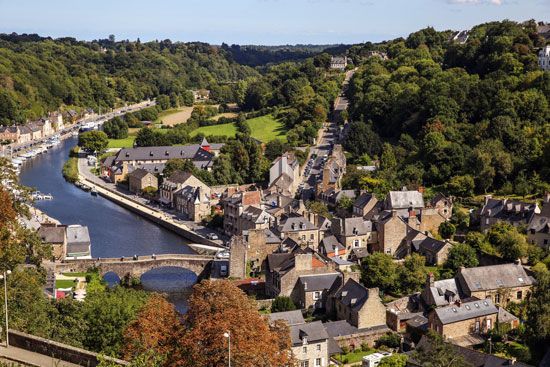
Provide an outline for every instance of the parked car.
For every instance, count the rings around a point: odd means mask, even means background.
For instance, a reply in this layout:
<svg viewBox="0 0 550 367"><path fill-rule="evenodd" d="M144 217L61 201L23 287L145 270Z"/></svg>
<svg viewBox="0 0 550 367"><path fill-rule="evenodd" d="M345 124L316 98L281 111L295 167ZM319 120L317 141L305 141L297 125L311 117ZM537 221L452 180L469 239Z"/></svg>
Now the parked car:
<svg viewBox="0 0 550 367"><path fill-rule="evenodd" d="M230 252L228 251L221 251L216 254L216 258L221 259L228 259L230 256Z"/></svg>
<svg viewBox="0 0 550 367"><path fill-rule="evenodd" d="M213 240L217 240L220 238L216 235L218 234L212 233L208 233L206 236L207 239Z"/></svg>

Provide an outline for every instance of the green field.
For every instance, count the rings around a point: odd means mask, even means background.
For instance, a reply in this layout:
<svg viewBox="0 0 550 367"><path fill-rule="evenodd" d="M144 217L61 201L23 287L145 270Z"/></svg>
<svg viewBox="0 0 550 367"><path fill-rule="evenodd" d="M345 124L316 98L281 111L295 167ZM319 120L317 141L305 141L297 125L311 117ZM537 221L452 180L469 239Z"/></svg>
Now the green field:
<svg viewBox="0 0 550 367"><path fill-rule="evenodd" d="M127 138L121 139L109 139L108 148L129 148L133 147L133 146L136 136L129 135Z"/></svg>
<svg viewBox="0 0 550 367"><path fill-rule="evenodd" d="M62 279L64 280L56 280L56 287L57 289L61 289L72 288L75 284L74 280L68 280Z"/></svg>
<svg viewBox="0 0 550 367"><path fill-rule="evenodd" d="M274 119L272 115L266 115L246 120L251 129L251 133L252 137L264 142L276 139L285 140L286 138L286 130L282 122ZM193 131L190 135L195 136L201 133L207 136L212 135L222 135L231 137L235 136L237 129L235 125L231 123L227 124L222 124L218 125L201 127Z"/></svg>

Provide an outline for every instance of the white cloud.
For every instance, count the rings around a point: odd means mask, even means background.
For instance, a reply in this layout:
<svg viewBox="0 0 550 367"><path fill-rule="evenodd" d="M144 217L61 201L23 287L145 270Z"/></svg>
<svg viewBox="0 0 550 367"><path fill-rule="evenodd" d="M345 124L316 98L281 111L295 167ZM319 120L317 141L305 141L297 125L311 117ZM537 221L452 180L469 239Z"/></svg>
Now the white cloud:
<svg viewBox="0 0 550 367"><path fill-rule="evenodd" d="M454 4L489 4L496 5L498 6L503 4L504 0L448 0L449 3Z"/></svg>

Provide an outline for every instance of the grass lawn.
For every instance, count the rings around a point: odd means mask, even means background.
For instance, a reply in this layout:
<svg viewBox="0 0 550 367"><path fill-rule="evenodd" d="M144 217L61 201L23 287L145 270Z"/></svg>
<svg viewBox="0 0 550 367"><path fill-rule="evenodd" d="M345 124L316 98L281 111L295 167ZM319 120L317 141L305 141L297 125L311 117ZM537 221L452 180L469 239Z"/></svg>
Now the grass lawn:
<svg viewBox="0 0 550 367"><path fill-rule="evenodd" d="M72 288L75 284L76 283L72 280L56 280L56 288L66 289L67 288Z"/></svg>
<svg viewBox="0 0 550 367"><path fill-rule="evenodd" d="M250 119L246 121L249 125L251 129L251 136L263 142L267 142L276 139L286 140L286 130L281 121L275 120L271 114ZM192 132L191 135L195 136L200 133L207 135L222 135L232 137L234 137L237 131L236 126L231 123L229 124L224 124L200 127Z"/></svg>
<svg viewBox="0 0 550 367"><path fill-rule="evenodd" d="M67 273L63 273L61 274L67 277L85 277L89 274L88 273L82 272L71 272Z"/></svg>
<svg viewBox="0 0 550 367"><path fill-rule="evenodd" d="M345 364L361 363L362 361L362 357L368 355L372 354L376 352L377 351L373 349L365 352L358 349L358 350L350 352L346 354L343 354L334 356L334 359Z"/></svg>
<svg viewBox="0 0 550 367"><path fill-rule="evenodd" d="M134 136L128 136L127 138L121 139L109 139L108 148L132 148L136 137Z"/></svg>
<svg viewBox="0 0 550 367"><path fill-rule="evenodd" d="M164 125L172 126L176 124L188 122L187 121L190 117L194 107L181 107L179 108L175 108L163 111L159 113L158 117L155 121L155 123L161 123Z"/></svg>

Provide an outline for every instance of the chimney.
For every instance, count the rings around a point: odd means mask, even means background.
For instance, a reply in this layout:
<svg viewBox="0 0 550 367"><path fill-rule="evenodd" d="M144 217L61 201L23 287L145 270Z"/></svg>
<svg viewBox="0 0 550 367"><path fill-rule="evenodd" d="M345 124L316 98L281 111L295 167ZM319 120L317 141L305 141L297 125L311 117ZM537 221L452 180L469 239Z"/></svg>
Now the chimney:
<svg viewBox="0 0 550 367"><path fill-rule="evenodd" d="M425 190L425 187L421 186L419 186L417 191L421 193L422 194L424 194Z"/></svg>
<svg viewBox="0 0 550 367"><path fill-rule="evenodd" d="M391 216L395 218L396 216L397 218L397 211L396 210L392 210L391 212Z"/></svg>
<svg viewBox="0 0 550 367"><path fill-rule="evenodd" d="M455 305L459 307L461 307L461 301L462 300L458 299L455 301Z"/></svg>
<svg viewBox="0 0 550 367"><path fill-rule="evenodd" d="M544 196L543 203L545 204L549 204L550 202L550 191L548 192L546 192Z"/></svg>
<svg viewBox="0 0 550 367"><path fill-rule="evenodd" d="M304 282L303 284L304 290L307 290L307 282Z"/></svg>
<svg viewBox="0 0 550 367"><path fill-rule="evenodd" d="M487 204L490 198L491 200L492 196L493 195L485 195L484 200L485 198L485 204Z"/></svg>
<svg viewBox="0 0 550 367"><path fill-rule="evenodd" d="M411 206L408 210L409 215L409 219L414 218L416 217L416 213L414 209Z"/></svg>
<svg viewBox="0 0 550 367"><path fill-rule="evenodd" d="M430 272L427 277L427 286L429 287L433 287L434 285L434 278L435 278L433 273L431 272Z"/></svg>
<svg viewBox="0 0 550 367"><path fill-rule="evenodd" d="M515 265L522 265L522 262L520 258L519 258L514 261Z"/></svg>
<svg viewBox="0 0 550 367"><path fill-rule="evenodd" d="M459 273L462 273L466 268L464 266L460 266L459 269Z"/></svg>

